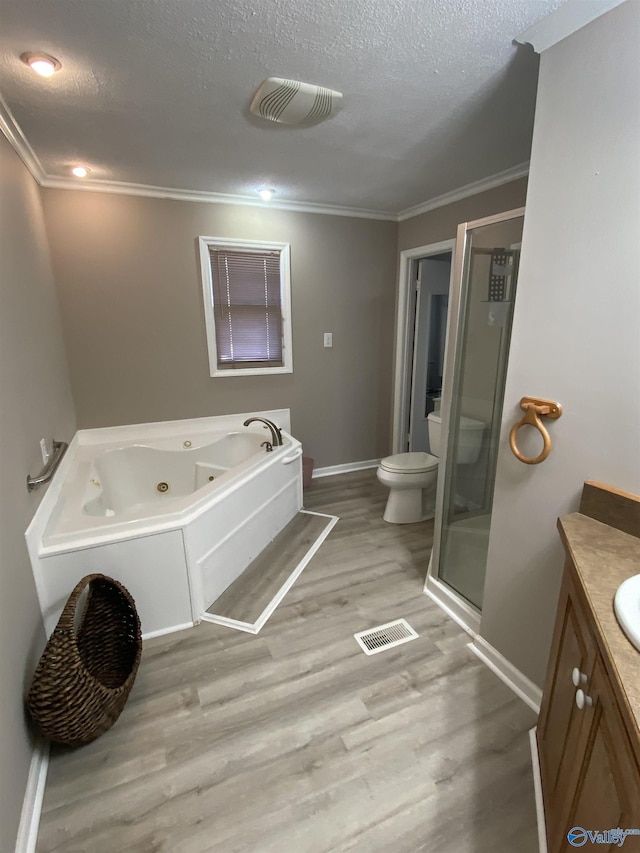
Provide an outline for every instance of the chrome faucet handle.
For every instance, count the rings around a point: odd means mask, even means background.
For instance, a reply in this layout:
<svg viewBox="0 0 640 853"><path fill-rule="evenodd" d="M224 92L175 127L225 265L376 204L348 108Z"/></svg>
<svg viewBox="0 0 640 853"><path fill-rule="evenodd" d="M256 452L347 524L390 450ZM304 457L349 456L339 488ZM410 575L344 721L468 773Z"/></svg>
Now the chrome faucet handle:
<svg viewBox="0 0 640 853"><path fill-rule="evenodd" d="M268 441L263 441L260 446L262 447L266 447L266 452L271 452L273 451L273 447L272 443Z"/></svg>

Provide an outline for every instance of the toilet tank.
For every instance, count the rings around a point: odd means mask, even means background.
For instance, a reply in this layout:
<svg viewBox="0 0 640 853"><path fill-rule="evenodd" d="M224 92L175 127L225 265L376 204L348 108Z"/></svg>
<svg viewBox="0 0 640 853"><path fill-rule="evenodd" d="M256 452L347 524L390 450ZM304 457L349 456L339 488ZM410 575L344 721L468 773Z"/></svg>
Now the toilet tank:
<svg viewBox="0 0 640 853"><path fill-rule="evenodd" d="M456 460L458 464L471 464L477 461L480 451L485 423L465 416L461 416L457 456ZM438 457L440 456L442 426L442 414L433 412L428 415L428 430L431 454Z"/></svg>
<svg viewBox="0 0 640 853"><path fill-rule="evenodd" d="M428 424L428 430L430 453L436 457L440 457L440 442L441 436L442 420L440 412L433 412L428 414L427 418Z"/></svg>

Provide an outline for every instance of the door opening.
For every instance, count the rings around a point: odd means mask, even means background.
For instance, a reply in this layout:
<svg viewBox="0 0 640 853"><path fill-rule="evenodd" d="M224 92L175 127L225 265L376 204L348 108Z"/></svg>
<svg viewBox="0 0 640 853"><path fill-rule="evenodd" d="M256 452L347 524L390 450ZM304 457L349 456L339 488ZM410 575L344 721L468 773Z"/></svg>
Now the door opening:
<svg viewBox="0 0 640 853"><path fill-rule="evenodd" d="M392 448L394 454L413 450L429 452L427 414L439 408L444 368L448 305L452 271L452 258L455 247L455 239L402 251L400 257L399 290L396 343Z"/></svg>
<svg viewBox="0 0 640 853"><path fill-rule="evenodd" d="M427 415L440 409L445 348L452 255L448 252L418 260L412 365L407 450L430 452Z"/></svg>

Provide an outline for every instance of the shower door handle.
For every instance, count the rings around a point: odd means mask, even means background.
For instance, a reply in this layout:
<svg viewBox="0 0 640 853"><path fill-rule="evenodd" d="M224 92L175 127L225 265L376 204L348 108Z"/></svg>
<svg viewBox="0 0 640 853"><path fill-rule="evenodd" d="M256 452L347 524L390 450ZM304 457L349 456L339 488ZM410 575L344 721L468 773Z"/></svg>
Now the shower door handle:
<svg viewBox="0 0 640 853"><path fill-rule="evenodd" d="M520 402L520 407L525 413L524 417L511 428L509 435L509 443L513 453L519 461L530 465L542 463L549 455L552 445L551 438L540 418L545 417L556 419L562 415L562 408L560 404L554 401L528 397L523 397ZM543 440L543 449L537 457L526 457L519 449L516 442L518 430L525 425L530 425L539 431Z"/></svg>

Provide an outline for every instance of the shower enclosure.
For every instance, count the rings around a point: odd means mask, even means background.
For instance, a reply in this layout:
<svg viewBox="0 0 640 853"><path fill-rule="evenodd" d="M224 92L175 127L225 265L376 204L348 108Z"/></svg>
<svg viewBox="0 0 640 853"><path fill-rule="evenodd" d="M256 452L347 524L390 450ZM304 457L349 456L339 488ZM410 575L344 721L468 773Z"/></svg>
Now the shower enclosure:
<svg viewBox="0 0 640 853"><path fill-rule="evenodd" d="M433 549L427 584L434 582L444 596L460 603L466 624L478 617L482 604L506 374L524 214L524 209L520 209L459 226L450 306L442 406L444 445L441 449ZM472 464L458 464L459 443L466 440L461 428L467 417L484 424L478 457Z"/></svg>

